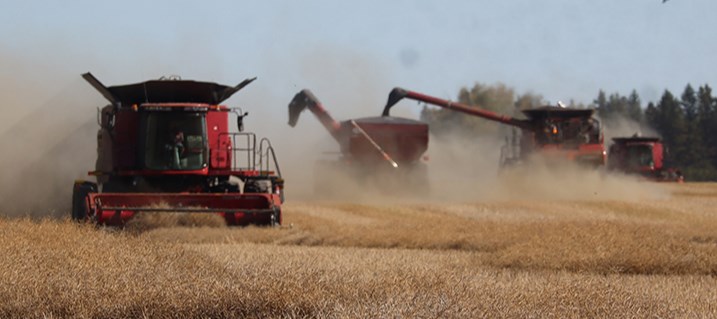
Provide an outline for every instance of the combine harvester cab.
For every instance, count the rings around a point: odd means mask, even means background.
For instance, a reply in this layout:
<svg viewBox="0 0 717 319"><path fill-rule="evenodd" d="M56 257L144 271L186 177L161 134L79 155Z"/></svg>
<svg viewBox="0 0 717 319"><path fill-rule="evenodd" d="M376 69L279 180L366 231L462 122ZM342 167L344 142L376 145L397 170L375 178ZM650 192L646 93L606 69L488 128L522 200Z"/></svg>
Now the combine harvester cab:
<svg viewBox="0 0 717 319"><path fill-rule="evenodd" d="M680 183L684 181L683 173L678 169L664 167L664 158L665 148L659 137L641 137L636 134L631 137L623 137L613 138L613 143L609 149L608 169L626 174L640 176L652 181L665 182L676 182Z"/></svg>
<svg viewBox="0 0 717 319"><path fill-rule="evenodd" d="M283 181L274 151L269 140L262 137L258 143L255 133L243 132L243 120L248 114L237 108L230 108L220 104L254 80L248 79L233 87L213 83L174 79L161 79L126 85L106 87L91 74L87 73L82 76L111 103L97 112L99 124L96 169L88 173L96 178L97 182L76 181L73 189L72 216L73 220L88 220L102 225L121 226L138 213L182 212L213 213L221 215L228 225L280 225L282 220L281 207L283 200ZM229 124L230 114L237 114L237 132L231 132Z"/></svg>
<svg viewBox="0 0 717 319"><path fill-rule="evenodd" d="M519 129L520 134L515 133L502 149L500 163L501 167L511 166L525 161L531 156L536 154L540 155L548 160L567 161L590 167L604 167L607 158L600 123L597 119L593 117L594 110L547 106L522 111L528 119L517 119L513 117L499 114L474 106L470 106L399 88L395 88L390 94L383 115L389 116L391 107L401 100L406 98L456 111L512 126Z"/></svg>
<svg viewBox="0 0 717 319"><path fill-rule="evenodd" d="M317 193L331 192L334 187L343 187L329 182L328 174L339 174L360 183L367 179L378 181L378 187L390 194L405 192L417 194L428 193L428 175L423 156L428 147L428 125L424 122L398 117L368 117L337 122L329 114L318 99L309 90L305 89L296 94L289 105L289 125L294 128L302 111L308 108L316 117L340 146L340 155L338 159L318 162L316 167L314 188Z"/></svg>

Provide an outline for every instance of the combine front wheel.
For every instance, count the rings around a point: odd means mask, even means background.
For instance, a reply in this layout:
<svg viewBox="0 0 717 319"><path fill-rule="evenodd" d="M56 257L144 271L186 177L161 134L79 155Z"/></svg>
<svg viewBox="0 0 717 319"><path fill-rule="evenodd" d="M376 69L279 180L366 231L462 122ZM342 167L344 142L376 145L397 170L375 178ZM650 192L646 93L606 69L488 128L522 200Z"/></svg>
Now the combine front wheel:
<svg viewBox="0 0 717 319"><path fill-rule="evenodd" d="M271 215L270 226L273 227L281 227L281 209L279 208L275 208L273 213Z"/></svg>
<svg viewBox="0 0 717 319"><path fill-rule="evenodd" d="M95 183L83 181L76 181L73 188L72 207L71 216L74 221L85 221L88 216L88 208L86 204L86 198L89 193L97 192L97 186Z"/></svg>

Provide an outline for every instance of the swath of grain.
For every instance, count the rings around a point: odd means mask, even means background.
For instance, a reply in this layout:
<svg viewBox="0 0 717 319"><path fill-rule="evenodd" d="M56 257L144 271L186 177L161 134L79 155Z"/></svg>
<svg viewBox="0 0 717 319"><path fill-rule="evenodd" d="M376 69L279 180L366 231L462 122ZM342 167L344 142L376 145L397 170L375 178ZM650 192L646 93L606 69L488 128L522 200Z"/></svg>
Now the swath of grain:
<svg viewBox="0 0 717 319"><path fill-rule="evenodd" d="M259 228L160 227L136 234L53 220L0 220L0 301L0 317L179 317L336 317L632 317L717 317L717 230L717 197L692 195L717 191L717 185L663 185L674 197L641 202L612 199L601 200L491 201L450 203L378 203L356 204L320 202L292 203L285 207L285 228Z"/></svg>

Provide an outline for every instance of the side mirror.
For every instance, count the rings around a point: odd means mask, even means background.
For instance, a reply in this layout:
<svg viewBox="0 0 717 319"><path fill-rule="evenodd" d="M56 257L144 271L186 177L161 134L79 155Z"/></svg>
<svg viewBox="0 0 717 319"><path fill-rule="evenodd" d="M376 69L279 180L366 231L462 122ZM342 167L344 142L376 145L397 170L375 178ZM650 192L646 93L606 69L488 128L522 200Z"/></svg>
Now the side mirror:
<svg viewBox="0 0 717 319"><path fill-rule="evenodd" d="M239 114L237 117L237 123L238 131L243 133L244 127L243 121L244 117L248 116L248 112L244 112L243 114Z"/></svg>

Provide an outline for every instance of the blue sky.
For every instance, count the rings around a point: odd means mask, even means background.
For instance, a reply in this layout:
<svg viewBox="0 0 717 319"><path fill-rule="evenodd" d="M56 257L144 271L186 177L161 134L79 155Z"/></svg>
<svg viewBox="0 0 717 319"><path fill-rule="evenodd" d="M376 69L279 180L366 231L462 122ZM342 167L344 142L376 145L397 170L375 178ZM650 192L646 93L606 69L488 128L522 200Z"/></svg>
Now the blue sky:
<svg viewBox="0 0 717 319"><path fill-rule="evenodd" d="M474 84L502 82L516 89L518 93L529 91L543 95L549 102L562 101L592 102L599 89L626 94L635 88L645 101L658 99L665 88L678 95L687 83L717 85L717 1L711 0L618 0L586 1L582 0L394 1L168 1L0 1L0 53L3 81L20 74L25 82L59 89L76 86L81 72L91 71L107 85L129 83L176 73L184 78L233 84L251 76L259 76L252 100L260 100L269 95L267 108L283 113L290 98L301 88L310 88L321 98L337 105L366 104L377 115L391 87L400 86L447 98L455 98L460 87Z"/></svg>

